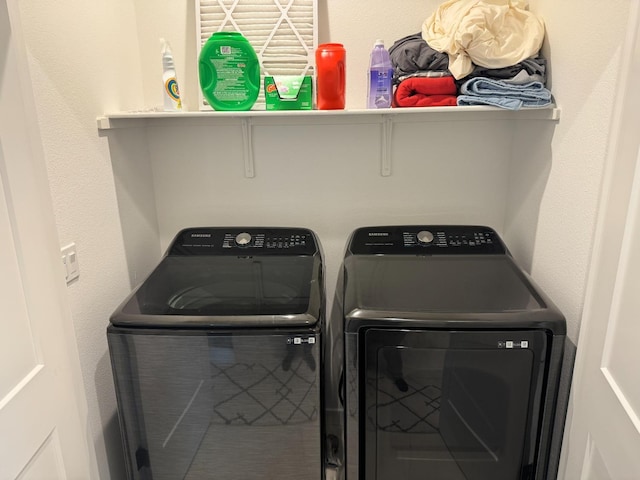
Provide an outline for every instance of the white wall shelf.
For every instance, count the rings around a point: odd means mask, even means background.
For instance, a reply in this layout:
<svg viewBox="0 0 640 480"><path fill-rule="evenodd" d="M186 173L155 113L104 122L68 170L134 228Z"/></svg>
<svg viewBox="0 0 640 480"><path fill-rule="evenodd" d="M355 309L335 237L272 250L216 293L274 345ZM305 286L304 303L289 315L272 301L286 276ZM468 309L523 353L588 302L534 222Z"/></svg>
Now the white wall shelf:
<svg viewBox="0 0 640 480"><path fill-rule="evenodd" d="M285 126L289 125L356 124L379 124L381 129L380 136L381 165L380 172L382 176L391 176L391 141L394 123L422 122L505 120L529 120L558 121L560 117L560 109L555 106L514 111L494 107L476 106L463 106L459 107L430 107L346 110L251 111L185 111L181 112L143 111L109 113L97 118L97 125L99 130L161 126L218 125L239 125L242 129L245 177L254 178L253 133L253 126L270 125Z"/></svg>
<svg viewBox="0 0 640 480"><path fill-rule="evenodd" d="M261 111L191 111L175 112L153 111L140 111L107 113L97 119L99 129L104 130L119 128L141 127L176 121L198 121L217 120L226 123L231 119L243 119L250 118L257 122L263 119L271 124L276 118L280 124L287 124L289 120L297 124L301 121L312 123L336 123L373 123L380 122L380 117L410 121L417 116L423 117L421 121L428 120L437 121L458 119L463 120L475 120L487 118L498 119L550 120L557 121L560 117L560 110L557 106L512 111L495 107L475 106L461 106L459 107L426 107L375 109L337 110Z"/></svg>

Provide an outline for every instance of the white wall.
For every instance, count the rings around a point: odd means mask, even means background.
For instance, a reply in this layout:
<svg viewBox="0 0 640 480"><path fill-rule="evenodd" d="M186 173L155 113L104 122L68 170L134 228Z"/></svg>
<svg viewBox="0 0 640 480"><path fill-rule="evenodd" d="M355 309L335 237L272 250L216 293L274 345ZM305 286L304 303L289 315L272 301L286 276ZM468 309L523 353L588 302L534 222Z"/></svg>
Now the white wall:
<svg viewBox="0 0 640 480"><path fill-rule="evenodd" d="M173 233L181 226L203 224L304 224L319 231L330 265L329 288L337 270L346 234L355 226L374 223L453 222L489 223L504 232L515 254L566 314L575 341L583 304L584 286L618 65L617 52L623 38L629 0L616 0L612 3L538 0L532 6L544 16L548 27L548 55L551 61L553 91L563 111L558 126L550 122L416 122L394 128L393 176L381 178L374 142L378 126L366 124L347 127L307 124L279 128L256 126L256 179L244 179L237 127L184 126L114 131L101 138L94 119L104 112L155 107L161 103L159 36L171 40L185 102L195 110L197 92L193 3L155 0L81 2L62 0L52 3L20 2L61 244L75 241L79 247L80 277L69 289L101 478L124 479L115 415L115 403L105 336L109 314L153 264ZM422 21L441 2L408 0L399 7L386 1L320 1L320 41L344 42L348 57L348 107L364 105L365 72L372 41L381 36L389 46L395 39L419 31ZM282 150L281 140L288 134L293 147Z"/></svg>

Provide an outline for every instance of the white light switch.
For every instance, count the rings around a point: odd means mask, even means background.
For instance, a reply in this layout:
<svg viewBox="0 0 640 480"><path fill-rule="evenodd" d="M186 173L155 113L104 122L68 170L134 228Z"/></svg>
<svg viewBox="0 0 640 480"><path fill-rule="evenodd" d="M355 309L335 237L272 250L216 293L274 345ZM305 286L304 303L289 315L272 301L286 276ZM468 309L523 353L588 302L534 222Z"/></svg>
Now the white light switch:
<svg viewBox="0 0 640 480"><path fill-rule="evenodd" d="M71 243L61 249L62 260L64 268L66 282L69 283L73 280L79 277L79 266L75 243Z"/></svg>

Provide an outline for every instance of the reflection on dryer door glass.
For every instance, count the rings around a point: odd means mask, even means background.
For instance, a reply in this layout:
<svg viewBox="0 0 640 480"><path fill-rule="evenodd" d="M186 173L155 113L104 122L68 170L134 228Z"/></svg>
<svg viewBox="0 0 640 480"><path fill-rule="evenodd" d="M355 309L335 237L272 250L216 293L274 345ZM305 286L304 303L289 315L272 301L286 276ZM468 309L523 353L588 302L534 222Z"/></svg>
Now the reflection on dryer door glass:
<svg viewBox="0 0 640 480"><path fill-rule="evenodd" d="M379 348L377 376L368 378L368 390L375 393L375 402L367 403L367 420L376 433L376 467L379 479L387 480L400 477L407 480L422 479L428 471L429 477L444 480L486 480L500 478L520 478L527 414L531 360L528 351L511 352L495 351L402 348L395 346Z"/></svg>

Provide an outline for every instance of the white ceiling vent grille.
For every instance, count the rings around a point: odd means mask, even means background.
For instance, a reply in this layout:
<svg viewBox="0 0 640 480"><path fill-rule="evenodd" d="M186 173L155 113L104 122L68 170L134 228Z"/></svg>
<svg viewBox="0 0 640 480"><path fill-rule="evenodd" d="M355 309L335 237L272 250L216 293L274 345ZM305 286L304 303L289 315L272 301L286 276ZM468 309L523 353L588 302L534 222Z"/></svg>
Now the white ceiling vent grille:
<svg viewBox="0 0 640 480"><path fill-rule="evenodd" d="M245 36L257 53L261 68L261 85L260 94L253 110L265 109L263 86L264 75L292 75L311 74L313 70L315 50L317 46L317 0L198 0L196 4L197 42L197 52L198 58L202 47L213 33L223 31L235 31ZM211 109L199 90L199 110L207 110Z"/></svg>

